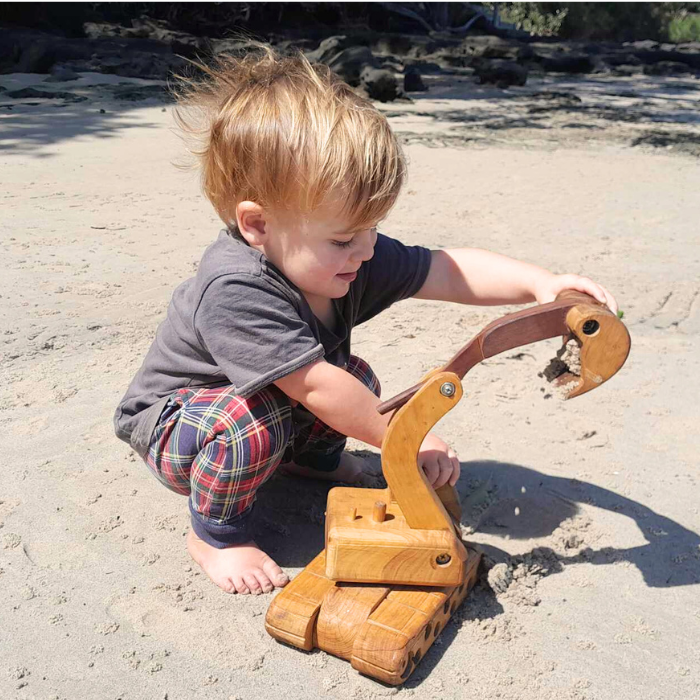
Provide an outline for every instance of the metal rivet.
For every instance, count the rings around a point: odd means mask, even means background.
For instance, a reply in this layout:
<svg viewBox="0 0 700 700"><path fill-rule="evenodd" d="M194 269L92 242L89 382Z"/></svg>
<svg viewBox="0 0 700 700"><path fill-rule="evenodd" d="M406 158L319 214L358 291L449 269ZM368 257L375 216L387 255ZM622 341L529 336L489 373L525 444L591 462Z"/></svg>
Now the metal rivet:
<svg viewBox="0 0 700 700"><path fill-rule="evenodd" d="M450 555L446 553L442 553L437 556L436 559L437 564L442 565L448 564L451 560L451 556Z"/></svg>
<svg viewBox="0 0 700 700"><path fill-rule="evenodd" d="M447 397L451 397L455 395L456 389L454 384L450 382L446 382L440 386L440 392L441 394Z"/></svg>

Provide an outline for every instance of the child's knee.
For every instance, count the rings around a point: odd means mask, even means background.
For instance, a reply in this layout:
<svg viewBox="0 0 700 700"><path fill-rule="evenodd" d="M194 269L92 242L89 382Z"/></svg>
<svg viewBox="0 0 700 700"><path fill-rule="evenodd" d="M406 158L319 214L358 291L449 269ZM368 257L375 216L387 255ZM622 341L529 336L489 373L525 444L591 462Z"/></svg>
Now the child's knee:
<svg viewBox="0 0 700 700"><path fill-rule="evenodd" d="M148 467L160 482L172 491L184 495L200 490L226 493L235 511L240 503L248 503L258 486L267 480L281 460L292 433L291 403L286 395L274 386L268 387L245 399L234 394L231 386L196 390L182 402L180 411L166 425L158 426L146 460Z"/></svg>

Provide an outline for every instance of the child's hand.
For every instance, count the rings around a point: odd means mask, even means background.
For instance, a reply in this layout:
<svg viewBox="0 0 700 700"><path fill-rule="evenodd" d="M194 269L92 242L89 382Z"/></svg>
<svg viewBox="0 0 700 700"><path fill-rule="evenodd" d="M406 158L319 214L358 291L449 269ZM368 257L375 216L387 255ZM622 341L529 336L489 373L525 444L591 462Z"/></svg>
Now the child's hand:
<svg viewBox="0 0 700 700"><path fill-rule="evenodd" d="M564 274L560 275L553 275L540 283L534 292L536 300L541 304L548 303L554 300L560 292L570 289L586 293L602 303L606 304L612 313L617 313L618 306L614 296L602 286L585 277L574 274Z"/></svg>
<svg viewBox="0 0 700 700"><path fill-rule="evenodd" d="M455 452L441 439L433 433L429 433L424 440L418 454L418 464L423 470L428 480L435 489L449 482L454 487L460 475L460 462Z"/></svg>

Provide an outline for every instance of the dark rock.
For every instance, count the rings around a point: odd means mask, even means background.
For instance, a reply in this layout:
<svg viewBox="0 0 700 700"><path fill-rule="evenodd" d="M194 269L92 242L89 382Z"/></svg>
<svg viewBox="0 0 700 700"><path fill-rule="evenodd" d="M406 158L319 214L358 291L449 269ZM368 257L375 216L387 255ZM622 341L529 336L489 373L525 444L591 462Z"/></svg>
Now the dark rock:
<svg viewBox="0 0 700 700"><path fill-rule="evenodd" d="M404 91L409 92L428 91L428 87L425 86L420 73L415 67L411 66L406 69L404 73Z"/></svg>
<svg viewBox="0 0 700 700"><path fill-rule="evenodd" d="M491 83L503 88L513 85L522 86L526 84L528 73L528 69L513 61L495 60L491 61L487 60L481 60L475 67L475 72L481 84Z"/></svg>
<svg viewBox="0 0 700 700"><path fill-rule="evenodd" d="M121 32L124 28L120 25L114 23L100 22L85 22L83 28L85 35L88 39L101 39L107 37L120 37L122 36Z"/></svg>
<svg viewBox="0 0 700 700"><path fill-rule="evenodd" d="M417 47L417 39L423 39L420 43L424 45L430 41L427 37L416 37L409 35L395 34L393 35L383 36L373 43L372 50L377 53L388 54L396 56L406 56Z"/></svg>
<svg viewBox="0 0 700 700"><path fill-rule="evenodd" d="M71 39L39 32L22 30L14 31L0 28L0 73L23 72L48 73L54 65L59 64L75 71L97 71L119 73L120 66L124 66L126 76L156 79L166 79L172 70L179 70L185 63L184 59L174 55L170 47L159 42L143 39L114 39L104 38L99 40Z"/></svg>
<svg viewBox="0 0 700 700"><path fill-rule="evenodd" d="M87 37L95 40L104 38L149 39L169 46L172 51L183 56L192 57L205 51L208 47L208 42L206 38L195 36L185 32L172 30L166 21L152 19L144 15L137 19L132 19L132 27L124 27L118 24L103 22L105 23L88 22L84 23L84 30Z"/></svg>
<svg viewBox="0 0 700 700"><path fill-rule="evenodd" d="M700 53L696 52L689 52L676 50L674 51L656 51L638 50L633 53L643 64L653 64L667 61L687 64L696 70L700 70Z"/></svg>
<svg viewBox="0 0 700 700"><path fill-rule="evenodd" d="M7 92L7 96L14 99L40 98L45 99L63 99L72 102L79 102L86 101L88 97L76 95L69 92L50 91L39 90L32 87L29 87Z"/></svg>
<svg viewBox="0 0 700 700"><path fill-rule="evenodd" d="M434 33L430 35L382 34L372 38L369 43L374 53L389 54L403 58L407 56L414 58L430 55L442 50L455 50L463 52L462 45L462 39L449 35Z"/></svg>
<svg viewBox="0 0 700 700"><path fill-rule="evenodd" d="M611 72L613 75L622 76L630 76L639 74L643 71L639 66L635 65L620 65L613 68Z"/></svg>
<svg viewBox="0 0 700 700"><path fill-rule="evenodd" d="M251 41L247 40L241 40L228 38L226 39L212 39L210 42L210 50L213 55L225 54L235 57L241 57L251 51L253 47Z"/></svg>
<svg viewBox="0 0 700 700"><path fill-rule="evenodd" d="M418 59L404 58L403 62L407 69L410 67L414 68L422 74L438 74L442 72L441 66L437 63Z"/></svg>
<svg viewBox="0 0 700 700"><path fill-rule="evenodd" d="M363 69L367 66L377 68L378 64L370 49L363 46L353 46L343 50L327 61L324 61L329 67L351 86L358 86L360 82L360 75Z"/></svg>
<svg viewBox="0 0 700 700"><path fill-rule="evenodd" d="M49 40L20 33L13 35L7 30L0 30L0 73L48 73L56 60L56 53Z"/></svg>
<svg viewBox="0 0 700 700"><path fill-rule="evenodd" d="M551 91L535 93L523 98L529 101L537 101L541 103L528 108L528 114L534 114L561 111L567 112L576 110L582 102L581 98L571 92Z"/></svg>
<svg viewBox="0 0 700 700"><path fill-rule="evenodd" d="M81 76L69 67L62 65L54 65L51 70L51 76L45 79L44 82L66 82L76 80Z"/></svg>
<svg viewBox="0 0 700 700"><path fill-rule="evenodd" d="M165 86L157 85L140 86L136 85L130 85L126 86L117 86L113 92L115 99L126 101L140 101L155 98L168 101L171 99L170 94Z"/></svg>
<svg viewBox="0 0 700 700"><path fill-rule="evenodd" d="M427 56L432 56L440 48L434 41L426 44L420 44L416 45L408 52L407 57L414 59L421 59Z"/></svg>
<svg viewBox="0 0 700 700"><path fill-rule="evenodd" d="M404 70L404 64L400 60L393 57L387 56L376 57L377 63L377 67L383 69L389 70L395 73L402 73Z"/></svg>
<svg viewBox="0 0 700 700"><path fill-rule="evenodd" d="M581 54L564 53L559 55L555 54L546 58L542 61L542 65L545 71L567 73L582 74L592 72L595 67L595 63L589 55Z"/></svg>
<svg viewBox="0 0 700 700"><path fill-rule="evenodd" d="M99 69L102 73L156 80L167 80L172 73L183 70L187 65L185 60L172 54L162 55L145 52L126 52L124 57L114 56L99 59Z"/></svg>
<svg viewBox="0 0 700 700"><path fill-rule="evenodd" d="M655 41L651 40L644 40L642 41L626 42L622 43L623 47L627 47L631 48L635 50L645 50L649 51L659 49L659 43Z"/></svg>
<svg viewBox="0 0 700 700"><path fill-rule="evenodd" d="M466 53L476 58L522 60L529 60L534 54L533 48L518 41L509 40L495 36L474 36L465 38L463 45Z"/></svg>
<svg viewBox="0 0 700 700"><path fill-rule="evenodd" d="M638 57L631 53L625 52L618 53L601 54L601 60L608 65L614 67L624 65L632 66L637 65L642 65L642 61Z"/></svg>
<svg viewBox="0 0 700 700"><path fill-rule="evenodd" d="M451 68L463 68L471 66L474 60L472 57L465 55L461 55L450 52L442 52L434 56L442 67Z"/></svg>
<svg viewBox="0 0 700 700"><path fill-rule="evenodd" d="M372 53L369 47L355 45L353 40L345 36L333 36L321 42L318 48L314 51L307 53L306 57L312 62L326 64L345 81L350 85L356 87L360 85L360 75L366 66L379 69L379 63Z"/></svg>
<svg viewBox="0 0 700 700"><path fill-rule="evenodd" d="M517 61L527 61L534 60L536 56L534 50L529 44L524 44L519 47L515 57Z"/></svg>
<svg viewBox="0 0 700 700"><path fill-rule="evenodd" d="M362 71L360 77L360 84L370 98L376 100L383 102L389 102L395 100L399 95L399 90L395 74L387 70L374 68L370 66L365 66Z"/></svg>
<svg viewBox="0 0 700 700"><path fill-rule="evenodd" d="M643 71L646 75L663 76L683 74L691 72L693 71L687 64L674 61L660 61L656 63L644 66Z"/></svg>
<svg viewBox="0 0 700 700"><path fill-rule="evenodd" d="M582 98L571 92L553 91L546 91L533 94L530 98L549 102L554 102L560 105L576 105L582 103Z"/></svg>
<svg viewBox="0 0 700 700"><path fill-rule="evenodd" d="M293 39L279 39L271 42L281 53L288 54L292 52L300 51L306 54L313 51L319 42L309 38L295 38ZM209 40L213 42L215 40Z"/></svg>
<svg viewBox="0 0 700 700"><path fill-rule="evenodd" d="M342 51L355 45L354 41L343 35L329 37L322 41L316 50L307 53L306 56L310 62L321 63L327 64Z"/></svg>

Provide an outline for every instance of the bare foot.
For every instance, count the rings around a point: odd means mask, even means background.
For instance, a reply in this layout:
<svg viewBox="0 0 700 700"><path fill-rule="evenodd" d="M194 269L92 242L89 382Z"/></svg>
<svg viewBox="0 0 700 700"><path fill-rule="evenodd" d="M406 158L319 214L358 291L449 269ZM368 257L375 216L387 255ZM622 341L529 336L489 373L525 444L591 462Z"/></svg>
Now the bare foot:
<svg viewBox="0 0 700 700"><path fill-rule="evenodd" d="M370 473L368 463L363 459L344 451L341 455L338 468L329 472L315 470L307 467L300 466L292 462L281 464L278 468L281 473L288 475L292 475L318 479L336 481L354 485L365 484L368 478L376 478L376 475Z"/></svg>
<svg viewBox="0 0 700 700"><path fill-rule="evenodd" d="M201 540L191 529L187 537L187 549L194 561L198 564L214 583L228 593L254 594L269 593L276 587L284 587L290 580L278 565L252 541L244 544L220 549L214 547Z"/></svg>

